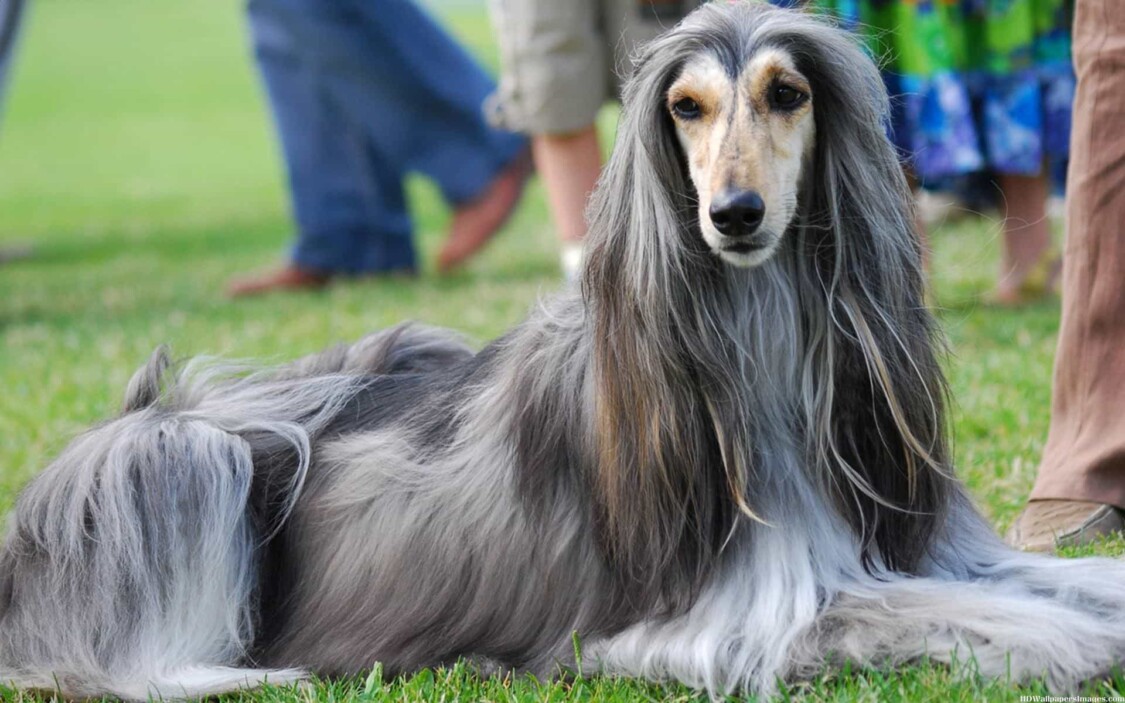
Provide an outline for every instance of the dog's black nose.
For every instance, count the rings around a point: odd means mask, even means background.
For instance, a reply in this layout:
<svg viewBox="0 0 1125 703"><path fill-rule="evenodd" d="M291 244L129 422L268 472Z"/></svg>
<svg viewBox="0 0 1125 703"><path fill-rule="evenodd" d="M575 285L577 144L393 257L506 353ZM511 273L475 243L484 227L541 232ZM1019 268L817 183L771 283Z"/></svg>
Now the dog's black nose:
<svg viewBox="0 0 1125 703"><path fill-rule="evenodd" d="M765 205L760 195L755 191L728 192L720 193L713 201L709 210L710 219L717 230L724 235L734 237L743 237L755 232L763 220L765 212Z"/></svg>

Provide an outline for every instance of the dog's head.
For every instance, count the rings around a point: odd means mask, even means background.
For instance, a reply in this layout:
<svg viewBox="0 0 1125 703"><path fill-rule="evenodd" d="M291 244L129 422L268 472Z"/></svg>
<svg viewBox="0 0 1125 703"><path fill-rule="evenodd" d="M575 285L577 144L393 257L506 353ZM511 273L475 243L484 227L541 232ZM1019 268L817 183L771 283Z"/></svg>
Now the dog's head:
<svg viewBox="0 0 1125 703"><path fill-rule="evenodd" d="M759 266L780 251L795 225L812 223L838 240L860 218L868 225L893 224L893 232L882 237L889 246L902 246L893 239L910 219L908 194L897 155L884 134L889 102L877 67L854 37L810 13L779 9L755 0L736 0L706 4L640 51L623 95L623 112L614 153L591 204L591 258L600 251L602 237L622 234L624 222L635 227L630 241L618 243L626 259L620 265L636 275L658 274L663 265L707 254L709 260L743 268Z"/></svg>
<svg viewBox="0 0 1125 703"><path fill-rule="evenodd" d="M815 136L814 97L810 81L799 69L794 56L784 48L765 45L733 62L719 52L701 49L685 61L666 93L666 105L685 157L698 202L698 223L704 240L713 252L731 265L749 267L765 262L776 250L796 212L800 183L813 151Z"/></svg>

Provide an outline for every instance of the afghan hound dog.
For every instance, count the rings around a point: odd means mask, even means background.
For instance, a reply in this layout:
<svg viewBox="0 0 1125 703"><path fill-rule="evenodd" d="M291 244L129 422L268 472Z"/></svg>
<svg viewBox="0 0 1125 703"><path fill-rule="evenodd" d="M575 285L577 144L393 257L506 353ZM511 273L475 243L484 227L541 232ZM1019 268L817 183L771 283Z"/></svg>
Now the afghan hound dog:
<svg viewBox="0 0 1125 703"><path fill-rule="evenodd" d="M303 677L349 675L381 662L390 674L466 659L487 668L548 674L570 668L683 683L712 692L760 693L845 663L886 668L926 658L987 676L1045 680L1058 691L1110 672L1125 655L1125 566L1107 559L1065 560L1015 552L1001 543L952 474L936 328L927 310L909 192L884 130L888 101L876 66L849 35L809 15L747 1L707 4L641 51L626 89L617 146L591 203L587 263L581 285L541 303L526 321L476 354L451 333L406 325L281 367L255 371L194 362L176 366L159 350L128 384L122 415L80 436L19 496L0 559L0 678L19 687L53 689L66 696L189 697Z"/></svg>

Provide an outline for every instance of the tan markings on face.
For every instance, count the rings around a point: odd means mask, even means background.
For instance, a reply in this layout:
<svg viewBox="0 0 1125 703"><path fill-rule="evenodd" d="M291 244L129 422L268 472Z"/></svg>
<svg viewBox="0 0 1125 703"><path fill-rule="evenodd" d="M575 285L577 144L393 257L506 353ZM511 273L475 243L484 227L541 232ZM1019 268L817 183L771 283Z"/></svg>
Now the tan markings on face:
<svg viewBox="0 0 1125 703"><path fill-rule="evenodd" d="M787 52L777 49L764 49L749 59L733 79L714 54L703 53L688 62L668 91L667 101L699 198L699 218L703 237L715 252L732 264L749 267L763 262L772 254L795 213L803 165L811 155L815 137L811 88ZM709 214L712 202L731 193L757 192L765 206L765 216L755 235L767 244L750 253L730 250L733 240L714 227ZM783 104L794 95L800 98L794 106ZM683 109L697 106L697 111Z"/></svg>

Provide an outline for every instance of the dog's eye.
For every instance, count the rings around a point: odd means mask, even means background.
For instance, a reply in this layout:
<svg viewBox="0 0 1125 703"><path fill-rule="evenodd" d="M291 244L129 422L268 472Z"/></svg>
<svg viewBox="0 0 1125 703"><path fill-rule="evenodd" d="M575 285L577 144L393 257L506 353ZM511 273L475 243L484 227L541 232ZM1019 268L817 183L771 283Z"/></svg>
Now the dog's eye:
<svg viewBox="0 0 1125 703"><path fill-rule="evenodd" d="M779 83L774 85L771 89L770 94L770 100L772 105L776 108L782 110L793 110L802 104L808 98L805 94L799 90L791 86Z"/></svg>
<svg viewBox="0 0 1125 703"><path fill-rule="evenodd" d="M699 117L701 113L701 109L698 103L694 99L688 98L683 98L672 104L672 112L678 117L682 119L689 120L695 119Z"/></svg>

